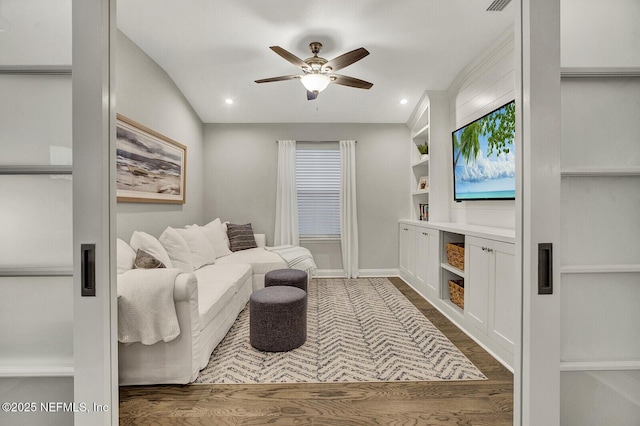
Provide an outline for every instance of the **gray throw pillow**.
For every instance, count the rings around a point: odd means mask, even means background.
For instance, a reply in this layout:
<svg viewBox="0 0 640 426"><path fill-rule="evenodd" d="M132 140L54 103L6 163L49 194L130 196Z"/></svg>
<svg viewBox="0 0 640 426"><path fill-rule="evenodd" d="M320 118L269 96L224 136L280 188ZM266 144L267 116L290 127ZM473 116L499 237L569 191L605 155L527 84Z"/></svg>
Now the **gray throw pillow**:
<svg viewBox="0 0 640 426"><path fill-rule="evenodd" d="M229 239L231 252L234 252L258 247L257 246L252 228L251 223L240 225L227 223L227 234Z"/></svg>
<svg viewBox="0 0 640 426"><path fill-rule="evenodd" d="M136 253L136 257L134 263L134 269L146 269L165 268L165 265L161 261L157 259L147 252L139 248Z"/></svg>

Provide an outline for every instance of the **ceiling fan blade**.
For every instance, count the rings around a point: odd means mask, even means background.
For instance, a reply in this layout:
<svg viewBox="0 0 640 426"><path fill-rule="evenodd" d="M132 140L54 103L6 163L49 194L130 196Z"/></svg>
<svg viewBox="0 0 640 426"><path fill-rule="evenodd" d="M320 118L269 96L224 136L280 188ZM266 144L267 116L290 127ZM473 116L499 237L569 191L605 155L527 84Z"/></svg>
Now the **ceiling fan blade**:
<svg viewBox="0 0 640 426"><path fill-rule="evenodd" d="M313 92L309 91L307 91L307 100L315 100L317 98L317 94Z"/></svg>
<svg viewBox="0 0 640 426"><path fill-rule="evenodd" d="M334 71L341 69L350 65L366 57L369 53L365 48L361 47L361 48L348 52L333 59L324 64L325 69L329 67Z"/></svg>
<svg viewBox="0 0 640 426"><path fill-rule="evenodd" d="M288 61L294 65L303 69L309 68L309 65L299 58L293 54L282 48L278 46L270 46L271 51L272 50L280 56Z"/></svg>
<svg viewBox="0 0 640 426"><path fill-rule="evenodd" d="M332 82L336 84L357 88L364 89L370 89L373 85L373 83L347 76L332 74L330 77Z"/></svg>
<svg viewBox="0 0 640 426"><path fill-rule="evenodd" d="M269 78L257 80L254 82L259 83L263 83L281 81L282 81L301 78L300 77L299 75L290 75L286 76L282 76Z"/></svg>

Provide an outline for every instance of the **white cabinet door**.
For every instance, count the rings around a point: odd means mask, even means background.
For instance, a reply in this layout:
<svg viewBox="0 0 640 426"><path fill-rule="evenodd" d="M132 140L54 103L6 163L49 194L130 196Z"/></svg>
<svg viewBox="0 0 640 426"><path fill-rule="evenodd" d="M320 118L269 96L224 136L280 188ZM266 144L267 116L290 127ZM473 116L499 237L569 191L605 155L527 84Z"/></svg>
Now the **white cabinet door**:
<svg viewBox="0 0 640 426"><path fill-rule="evenodd" d="M426 296L428 291L427 287L428 273L428 260L430 256L429 249L429 242L430 236L427 229L419 227L417 227L415 233L416 254L415 265L415 287L420 293Z"/></svg>
<svg viewBox="0 0 640 426"><path fill-rule="evenodd" d="M401 277L413 284L415 281L415 250L416 246L415 237L415 226L401 223L399 226L399 266Z"/></svg>
<svg viewBox="0 0 640 426"><path fill-rule="evenodd" d="M509 352L513 354L516 331L515 327L516 319L515 246L511 244L468 236L466 242L468 273L465 283L465 316L468 322L472 324L488 335L491 339Z"/></svg>
<svg viewBox="0 0 640 426"><path fill-rule="evenodd" d="M485 240L473 237L467 236L465 240L465 262L467 275L467 279L465 280L464 309L466 320L486 334L488 330L488 319L489 297L491 273L490 268L490 253Z"/></svg>
<svg viewBox="0 0 640 426"><path fill-rule="evenodd" d="M422 228L418 226L416 229L416 272L415 276L416 282L416 286L424 296L432 299L439 298L440 291L439 290L439 231L428 228Z"/></svg>
<svg viewBox="0 0 640 426"><path fill-rule="evenodd" d="M429 235L428 247L426 283L428 291L433 296L434 300L440 298L440 234L439 230L429 229L427 231Z"/></svg>
<svg viewBox="0 0 640 426"><path fill-rule="evenodd" d="M488 325L489 337L513 354L516 335L516 299L515 248L513 244L502 243L493 241L488 246L491 250L491 267L494 271L489 302L489 310L490 314Z"/></svg>

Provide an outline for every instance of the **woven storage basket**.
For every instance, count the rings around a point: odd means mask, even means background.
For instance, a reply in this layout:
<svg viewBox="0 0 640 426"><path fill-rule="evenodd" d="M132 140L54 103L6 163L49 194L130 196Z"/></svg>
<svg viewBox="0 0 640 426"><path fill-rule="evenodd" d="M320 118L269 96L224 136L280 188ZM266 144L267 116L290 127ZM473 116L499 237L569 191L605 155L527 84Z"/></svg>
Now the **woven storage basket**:
<svg viewBox="0 0 640 426"><path fill-rule="evenodd" d="M461 270L464 270L464 243L447 243L446 248L447 262L452 266Z"/></svg>
<svg viewBox="0 0 640 426"><path fill-rule="evenodd" d="M452 303L453 303L462 309L464 309L464 280L448 280L449 287L450 299Z"/></svg>

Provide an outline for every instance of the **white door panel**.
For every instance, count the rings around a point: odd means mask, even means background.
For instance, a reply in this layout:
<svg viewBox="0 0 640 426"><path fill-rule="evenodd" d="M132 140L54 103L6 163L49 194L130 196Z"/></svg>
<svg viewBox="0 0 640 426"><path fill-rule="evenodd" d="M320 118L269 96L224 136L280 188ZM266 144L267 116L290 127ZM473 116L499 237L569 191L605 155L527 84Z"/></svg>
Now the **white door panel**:
<svg viewBox="0 0 640 426"><path fill-rule="evenodd" d="M489 319L489 333L492 338L511 353L513 354L516 337L516 325L517 311L515 269L516 260L513 245L500 244L495 246L493 254L495 265L495 278L493 281L494 287L491 292L490 297L490 306L489 311L494 317Z"/></svg>
<svg viewBox="0 0 640 426"><path fill-rule="evenodd" d="M22 267L35 266L39 267L72 268L72 186L71 175L18 175L16 176L1 176L0 181L0 197L3 207L0 211L0 233L4 242L0 245L0 265L6 267Z"/></svg>
<svg viewBox="0 0 640 426"><path fill-rule="evenodd" d="M488 331L488 313L490 282L492 270L490 255L482 240L476 239L472 237L466 237L465 253L467 257L465 260L466 270L464 311L466 319L472 324L485 333Z"/></svg>
<svg viewBox="0 0 640 426"><path fill-rule="evenodd" d="M557 287L552 295L538 295L538 251L540 243L550 243L557 249L559 244L560 226L559 214L560 202L560 109L560 0L549 0L542 2L524 0L514 4L517 9L516 30L516 150L517 185L516 196L517 277L521 283L517 299L521 301L520 344L516 346L514 386L515 390L514 423L529 426L556 426L560 424L559 395L560 374L557 367L560 353L559 316L560 301ZM560 278L556 267L551 277L556 284Z"/></svg>
<svg viewBox="0 0 640 426"><path fill-rule="evenodd" d="M640 412L640 383L637 371L640 367L640 339L631 337L640 335L638 303L640 299L640 226L637 213L640 208L640 150L636 135L640 128L640 105L637 100L640 93L640 71L635 78L627 77L625 69L616 77L616 69L610 69L605 77L586 69L584 77L574 76L562 79L562 114L563 120L562 145L562 195L561 212L562 230L561 273L561 352L560 356L561 384L561 419L566 424L594 425L599 424L624 425L636 423ZM586 98L594 100L590 106L585 103Z"/></svg>
<svg viewBox="0 0 640 426"><path fill-rule="evenodd" d="M0 243L0 382L0 401L33 402L39 407L36 413L0 411L0 424L40 425L73 425L73 412L47 413L40 410L39 403L58 402L68 404L74 402L74 372L73 323L74 319L72 226L73 208L72 151L71 2L64 0L35 0L29 2L3 1L3 18L10 18L8 31L0 33L0 91L3 101L0 106Z"/></svg>
<svg viewBox="0 0 640 426"><path fill-rule="evenodd" d="M115 149L114 141L115 121L113 94L115 89L114 64L109 61L114 56L115 24L115 0L103 0L97 1L73 0L73 35L74 39L73 60L73 100L74 224L73 254L74 258L74 389L75 401L94 403L103 408L85 413L74 413L75 426L118 424L117 335L117 308L115 268L109 260L115 257L115 209ZM83 244L93 244L95 248L95 296L83 296L82 257L81 248Z"/></svg>

